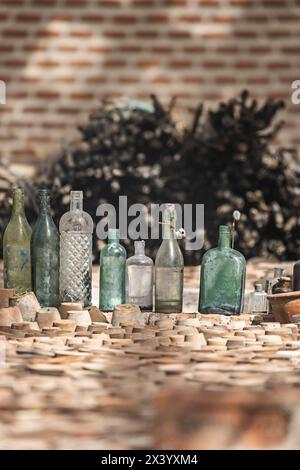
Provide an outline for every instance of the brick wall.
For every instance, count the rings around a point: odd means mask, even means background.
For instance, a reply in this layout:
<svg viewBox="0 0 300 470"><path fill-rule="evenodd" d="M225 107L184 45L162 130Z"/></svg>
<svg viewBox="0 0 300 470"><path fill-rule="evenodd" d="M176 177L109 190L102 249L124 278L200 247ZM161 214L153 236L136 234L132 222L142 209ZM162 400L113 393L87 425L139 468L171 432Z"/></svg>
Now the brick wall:
<svg viewBox="0 0 300 470"><path fill-rule="evenodd" d="M191 109L197 101L204 99L212 106L220 99L234 95L246 86L260 98L271 96L283 98L289 104L284 116L288 124L283 136L284 143L299 144L298 121L300 106L290 104L291 82L300 77L300 0L61 0L0 0L0 78L7 83L7 104L0 107L0 156L10 157L14 161L30 162L43 157L58 148L63 138L70 140L77 137L76 127L95 107L99 98L105 95L122 95L143 98L153 91L166 101L173 95L177 95L183 111Z"/></svg>

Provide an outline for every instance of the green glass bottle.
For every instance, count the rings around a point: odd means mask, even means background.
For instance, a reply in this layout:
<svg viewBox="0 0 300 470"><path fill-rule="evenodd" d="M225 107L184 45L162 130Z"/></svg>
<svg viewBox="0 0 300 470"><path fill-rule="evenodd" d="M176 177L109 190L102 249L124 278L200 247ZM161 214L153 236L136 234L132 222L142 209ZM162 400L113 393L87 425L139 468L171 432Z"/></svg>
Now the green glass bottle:
<svg viewBox="0 0 300 470"><path fill-rule="evenodd" d="M245 276L246 262L244 256L239 252L232 248L232 228L222 225L219 228L219 238L218 247L207 251L202 258L199 304L199 312L204 313L217 313L227 315L237 315L241 313L243 306Z"/></svg>
<svg viewBox="0 0 300 470"><path fill-rule="evenodd" d="M11 218L6 228L3 239L4 282L4 288L14 288L17 293L31 291L31 254L30 250L31 230L30 226L26 218L24 207L24 193L22 189L18 188L13 191L13 202Z"/></svg>
<svg viewBox="0 0 300 470"><path fill-rule="evenodd" d="M50 206L50 198L49 191L44 189L39 191L39 215L33 231L31 242L33 289L42 307L59 307L59 234L51 215Z"/></svg>
<svg viewBox="0 0 300 470"><path fill-rule="evenodd" d="M178 236L176 229L176 210L174 204L167 204L163 214L163 240L156 256L155 265L155 312L162 313L178 313L182 312L183 298L183 280L184 262L182 253L177 240Z"/></svg>
<svg viewBox="0 0 300 470"><path fill-rule="evenodd" d="M101 250L100 261L100 297L99 304L101 309L105 311L112 311L116 305L123 304L126 302L126 290L125 286L126 272L126 250L119 242L120 234L118 229L109 229L108 234L108 244Z"/></svg>

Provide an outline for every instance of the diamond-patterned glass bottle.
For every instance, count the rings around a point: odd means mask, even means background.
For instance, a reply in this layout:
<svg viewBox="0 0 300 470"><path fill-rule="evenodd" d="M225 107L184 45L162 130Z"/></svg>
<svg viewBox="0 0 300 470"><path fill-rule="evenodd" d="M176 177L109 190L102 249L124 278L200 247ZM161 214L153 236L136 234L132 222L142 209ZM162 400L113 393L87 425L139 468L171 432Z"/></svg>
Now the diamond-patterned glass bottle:
<svg viewBox="0 0 300 470"><path fill-rule="evenodd" d="M100 308L105 311L112 311L116 305L124 304L126 300L125 289L126 257L126 250L119 242L120 235L118 229L109 229L108 234L108 244L101 250L100 261L100 298L99 300Z"/></svg>
<svg viewBox="0 0 300 470"><path fill-rule="evenodd" d="M60 300L63 302L80 302L85 306L91 305L92 295L92 243L93 221L90 215L83 211L83 195L82 191L71 191L71 195L70 210L62 216L59 224L60 234Z"/></svg>
<svg viewBox="0 0 300 470"><path fill-rule="evenodd" d="M13 191L13 204L11 217L4 234L3 241L4 278L4 287L7 288L14 289L19 293L27 291L31 291L31 252L30 247L31 233L31 229L26 217L24 209L24 193L22 189L18 188Z"/></svg>
<svg viewBox="0 0 300 470"><path fill-rule="evenodd" d="M145 241L135 241L134 245L135 249L135 254L129 258L126 263L127 269L127 295L128 303L139 305L142 310L152 311L153 305L153 260L145 255Z"/></svg>
<svg viewBox="0 0 300 470"><path fill-rule="evenodd" d="M33 231L31 242L32 264L33 288L36 295L42 307L59 307L59 234L51 215L50 206L50 198L48 190L44 189L39 191L39 215Z"/></svg>

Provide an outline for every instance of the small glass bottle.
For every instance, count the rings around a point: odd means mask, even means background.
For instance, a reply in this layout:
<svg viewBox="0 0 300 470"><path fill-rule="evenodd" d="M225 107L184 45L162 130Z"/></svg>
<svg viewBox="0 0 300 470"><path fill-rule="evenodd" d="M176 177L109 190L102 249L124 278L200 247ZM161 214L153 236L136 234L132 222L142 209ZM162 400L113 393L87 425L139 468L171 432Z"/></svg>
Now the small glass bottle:
<svg viewBox="0 0 300 470"><path fill-rule="evenodd" d="M134 245L135 249L135 254L127 260L126 264L127 268L127 295L128 303L139 305L142 310L152 311L153 307L153 260L145 255L145 241L135 241Z"/></svg>
<svg viewBox="0 0 300 470"><path fill-rule="evenodd" d="M253 292L251 292L249 300L249 313L262 314L266 314L268 310L268 308L267 293L263 290L263 286L259 283L255 283Z"/></svg>
<svg viewBox="0 0 300 470"><path fill-rule="evenodd" d="M155 311L159 313L181 313L183 302L183 282L184 262L182 253L177 240L176 223L176 210L174 204L167 204L163 214L163 240L156 255L155 266Z"/></svg>
<svg viewBox="0 0 300 470"><path fill-rule="evenodd" d="M120 233L118 229L109 229L108 234L108 244L101 250L100 261L100 281L99 304L100 308L104 311L112 311L117 305L124 304L126 301L125 277L126 273L126 249L119 243L120 237Z"/></svg>
<svg viewBox="0 0 300 470"><path fill-rule="evenodd" d="M300 291L300 261L298 261L294 264L293 271L293 290L296 291Z"/></svg>
<svg viewBox="0 0 300 470"><path fill-rule="evenodd" d="M24 193L22 189L18 188L13 191L13 203L11 217L4 234L3 241L4 276L4 287L10 289L15 289L17 293L31 291L32 287L31 282L31 252L30 247L31 233L31 229L26 217L24 207Z"/></svg>
<svg viewBox="0 0 300 470"><path fill-rule="evenodd" d="M39 215L33 231L31 242L32 263L33 289L42 307L59 307L59 234L52 217L50 207L50 196L48 190L44 189L39 191Z"/></svg>
<svg viewBox="0 0 300 470"><path fill-rule="evenodd" d="M243 307L246 261L243 255L232 247L232 229L222 224L219 228L219 238L218 247L207 251L202 258L199 303L199 312L204 313L218 313L226 315L236 315L241 314Z"/></svg>
<svg viewBox="0 0 300 470"><path fill-rule="evenodd" d="M83 306L87 306L91 305L92 295L92 243L93 221L90 215L83 211L83 191L71 191L70 211L67 212L61 217L59 226L60 232L60 298L61 302L80 302Z"/></svg>

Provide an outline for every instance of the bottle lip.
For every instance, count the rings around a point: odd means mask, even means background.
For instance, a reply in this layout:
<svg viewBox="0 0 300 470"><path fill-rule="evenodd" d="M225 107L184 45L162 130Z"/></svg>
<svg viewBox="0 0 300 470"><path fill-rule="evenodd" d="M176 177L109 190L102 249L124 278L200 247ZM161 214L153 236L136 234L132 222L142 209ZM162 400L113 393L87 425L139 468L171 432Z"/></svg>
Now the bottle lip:
<svg viewBox="0 0 300 470"><path fill-rule="evenodd" d="M231 232L231 228L229 226L225 225L220 225L219 228L219 233L226 233L230 234Z"/></svg>
<svg viewBox="0 0 300 470"><path fill-rule="evenodd" d="M83 199L83 191L77 190L72 190L70 193L71 199Z"/></svg>
<svg viewBox="0 0 300 470"><path fill-rule="evenodd" d="M109 230L108 228L108 238L111 239L119 239L120 237L120 230L118 229L114 229L110 228Z"/></svg>

